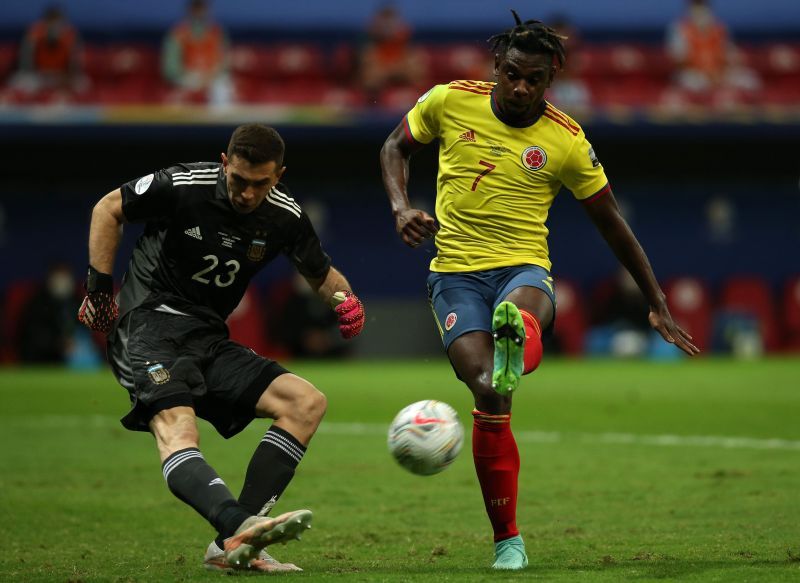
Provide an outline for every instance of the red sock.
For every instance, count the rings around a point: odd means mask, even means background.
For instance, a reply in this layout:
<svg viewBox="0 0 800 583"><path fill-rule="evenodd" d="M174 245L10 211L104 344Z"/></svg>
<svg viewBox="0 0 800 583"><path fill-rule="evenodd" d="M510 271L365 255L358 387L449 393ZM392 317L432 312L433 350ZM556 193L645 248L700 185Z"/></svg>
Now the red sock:
<svg viewBox="0 0 800 583"><path fill-rule="evenodd" d="M516 511L520 460L517 446L510 425L510 415L491 415L473 409L473 457L487 512L494 531L495 542L513 537L519 534L516 523Z"/></svg>
<svg viewBox="0 0 800 583"><path fill-rule="evenodd" d="M519 310L525 326L526 336L526 340L524 348L524 367L523 374L528 374L534 371L538 366L542 360L543 348L541 338L542 333L540 323L534 315L524 310Z"/></svg>

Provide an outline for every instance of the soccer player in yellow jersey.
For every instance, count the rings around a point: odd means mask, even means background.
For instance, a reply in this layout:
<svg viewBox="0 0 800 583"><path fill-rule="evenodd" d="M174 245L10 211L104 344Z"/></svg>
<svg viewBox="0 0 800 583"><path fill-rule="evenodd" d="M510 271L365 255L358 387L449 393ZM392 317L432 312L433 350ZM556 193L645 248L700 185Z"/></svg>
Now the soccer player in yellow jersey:
<svg viewBox="0 0 800 583"><path fill-rule="evenodd" d="M630 272L650 303L649 322L666 339L692 356L698 352L689 335L674 323L647 257L620 212L601 164L578 124L543 98L564 60L563 38L538 20L521 21L515 12L516 26L492 38L497 83L463 80L436 86L425 94L386 140L381 152L383 178L400 237L408 245L415 248L426 238L434 237L438 253L431 263L428 281L429 296L447 354L459 379L467 385L474 396L473 457L487 512L494 531L496 569L522 569L529 563L516 524L517 483L520 464L518 450L510 426L512 395L522 375L535 370L542 357L541 336L552 328L555 312L554 282L549 271L546 219L554 197L564 184L579 201L619 260ZM410 208L407 187L410 155L435 139L439 139L436 220L422 210Z"/></svg>

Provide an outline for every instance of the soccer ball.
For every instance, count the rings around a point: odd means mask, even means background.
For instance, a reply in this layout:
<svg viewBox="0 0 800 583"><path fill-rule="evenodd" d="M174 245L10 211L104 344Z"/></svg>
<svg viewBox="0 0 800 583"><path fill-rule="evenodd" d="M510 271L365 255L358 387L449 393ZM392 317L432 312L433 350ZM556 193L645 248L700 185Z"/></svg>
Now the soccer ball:
<svg viewBox="0 0 800 583"><path fill-rule="evenodd" d="M388 433L388 447L390 452L400 465L412 473L420 475L430 475L440 472L450 465L460 451L463 443L463 429L455 410L444 402L433 400L424 400L408 405L399 412L390 425Z"/></svg>

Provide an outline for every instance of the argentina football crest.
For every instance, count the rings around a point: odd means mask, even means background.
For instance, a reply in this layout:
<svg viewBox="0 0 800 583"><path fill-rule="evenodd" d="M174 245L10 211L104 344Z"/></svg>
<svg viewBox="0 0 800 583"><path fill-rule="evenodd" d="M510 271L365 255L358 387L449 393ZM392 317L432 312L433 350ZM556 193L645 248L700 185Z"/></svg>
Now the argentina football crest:
<svg viewBox="0 0 800 583"><path fill-rule="evenodd" d="M170 379L170 375L169 370L165 368L163 364L157 363L147 368L147 373L151 381L155 384L159 385L167 383Z"/></svg>
<svg viewBox="0 0 800 583"><path fill-rule="evenodd" d="M264 258L266 251L266 247L265 232L258 231L255 238L252 239L247 251L247 258L252 261L259 261Z"/></svg>

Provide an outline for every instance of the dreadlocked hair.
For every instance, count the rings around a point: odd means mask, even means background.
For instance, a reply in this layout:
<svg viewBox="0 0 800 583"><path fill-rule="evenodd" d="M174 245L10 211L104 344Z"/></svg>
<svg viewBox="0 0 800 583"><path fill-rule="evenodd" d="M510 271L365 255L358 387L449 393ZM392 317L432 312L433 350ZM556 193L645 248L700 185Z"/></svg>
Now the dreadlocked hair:
<svg viewBox="0 0 800 583"><path fill-rule="evenodd" d="M512 9L511 11L516 21L516 25L502 33L492 36L487 40L492 44L491 48L494 53L504 56L509 49L514 48L526 53L536 53L549 54L557 60L559 69L563 68L566 57L566 53L563 41L568 38L559 34L539 20L528 20L523 22L516 11Z"/></svg>

